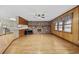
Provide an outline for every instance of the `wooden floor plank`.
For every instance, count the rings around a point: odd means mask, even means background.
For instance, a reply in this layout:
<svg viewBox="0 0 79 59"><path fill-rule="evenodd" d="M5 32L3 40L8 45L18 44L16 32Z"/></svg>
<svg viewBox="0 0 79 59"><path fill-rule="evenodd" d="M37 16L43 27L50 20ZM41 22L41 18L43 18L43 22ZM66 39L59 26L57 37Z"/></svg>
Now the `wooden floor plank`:
<svg viewBox="0 0 79 59"><path fill-rule="evenodd" d="M8 54L52 54L52 53L56 54L60 54L64 53L62 54L71 53L79 53L79 47L76 46L70 43L55 36L50 34L31 34L33 35L28 35L19 39L18 39L14 42L11 44L11 46L7 49L5 53Z"/></svg>

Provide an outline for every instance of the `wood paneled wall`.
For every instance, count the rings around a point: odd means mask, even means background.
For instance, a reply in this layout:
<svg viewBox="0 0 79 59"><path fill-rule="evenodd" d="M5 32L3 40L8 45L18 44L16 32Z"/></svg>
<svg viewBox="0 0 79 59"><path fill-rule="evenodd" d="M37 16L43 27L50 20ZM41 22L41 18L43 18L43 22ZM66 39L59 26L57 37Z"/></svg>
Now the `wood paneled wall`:
<svg viewBox="0 0 79 59"><path fill-rule="evenodd" d="M62 17L66 14L73 12L73 16L72 25L72 33L68 33L63 31L59 32L61 31L55 31L55 26L54 21L56 20L52 20L51 25L51 33L55 34L56 35L69 41L78 45L79 45L79 6L76 7L69 11L65 13L58 17Z"/></svg>
<svg viewBox="0 0 79 59"><path fill-rule="evenodd" d="M28 25L28 21L25 19L21 17L19 17L19 25ZM25 29L21 29L20 31L19 29L19 37L25 36L24 35Z"/></svg>

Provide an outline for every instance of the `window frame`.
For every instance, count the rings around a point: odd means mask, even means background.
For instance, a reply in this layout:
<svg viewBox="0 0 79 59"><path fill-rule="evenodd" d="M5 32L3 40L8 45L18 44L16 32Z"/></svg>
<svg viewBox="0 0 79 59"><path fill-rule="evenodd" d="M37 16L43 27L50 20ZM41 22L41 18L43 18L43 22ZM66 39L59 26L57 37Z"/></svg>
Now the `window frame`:
<svg viewBox="0 0 79 59"><path fill-rule="evenodd" d="M73 13L74 12L70 13L64 16L63 25L63 32L67 33L71 33L72 35L72 31L73 23ZM71 32L64 31L64 26L67 25L71 25ZM71 23L69 24L65 24L65 20L66 22L68 20L68 16L72 17L71 18ZM67 17L67 19L64 18Z"/></svg>
<svg viewBox="0 0 79 59"><path fill-rule="evenodd" d="M55 23L54 30L57 31L58 31L58 24L55 24L58 23L56 19ZM56 29L55 27L57 27L57 30Z"/></svg>
<svg viewBox="0 0 79 59"><path fill-rule="evenodd" d="M61 32L63 31L63 21L61 17L60 17L58 21L58 27L58 31ZM60 27L62 27L62 30L59 30ZM59 23L62 22L61 26Z"/></svg>
<svg viewBox="0 0 79 59"><path fill-rule="evenodd" d="M63 21L61 17L60 17L56 19L55 22L54 30L56 31L62 32L63 30ZM62 30L59 30L59 27L62 26ZM59 22L62 22L62 25L59 24ZM56 29L55 27L57 27L57 31ZM55 24L58 23L57 25Z"/></svg>

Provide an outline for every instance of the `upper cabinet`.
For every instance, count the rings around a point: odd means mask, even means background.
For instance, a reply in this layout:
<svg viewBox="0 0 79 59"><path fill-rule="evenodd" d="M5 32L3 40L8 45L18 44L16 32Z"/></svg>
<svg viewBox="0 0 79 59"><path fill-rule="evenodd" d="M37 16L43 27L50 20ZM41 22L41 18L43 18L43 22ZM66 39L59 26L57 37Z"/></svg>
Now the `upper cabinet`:
<svg viewBox="0 0 79 59"><path fill-rule="evenodd" d="M27 25L28 23L29 22L25 19L21 17L19 17L19 24L23 25Z"/></svg>

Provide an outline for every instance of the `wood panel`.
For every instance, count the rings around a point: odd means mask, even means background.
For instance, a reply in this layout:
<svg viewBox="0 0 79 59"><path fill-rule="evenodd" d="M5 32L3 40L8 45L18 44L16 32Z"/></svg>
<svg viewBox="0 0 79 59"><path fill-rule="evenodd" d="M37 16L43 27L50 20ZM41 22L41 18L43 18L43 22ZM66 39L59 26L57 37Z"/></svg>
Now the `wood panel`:
<svg viewBox="0 0 79 59"><path fill-rule="evenodd" d="M26 25L28 24L28 21L25 19L21 17L19 17L19 24Z"/></svg>
<svg viewBox="0 0 79 59"><path fill-rule="evenodd" d="M24 35L25 29L21 30L19 30L19 37L25 36Z"/></svg>
<svg viewBox="0 0 79 59"><path fill-rule="evenodd" d="M76 44L79 45L79 37L78 39L79 35L79 32L78 34L79 28L79 23L78 25L79 19L79 14L78 10L79 12L79 7L77 6L78 7L74 8L71 10L65 13L58 17L63 17L63 16L72 12L73 12L73 16L72 25L72 33L68 33L63 31L61 32L53 30L55 29L54 21L52 21L51 26L51 33L52 33L63 38Z"/></svg>

